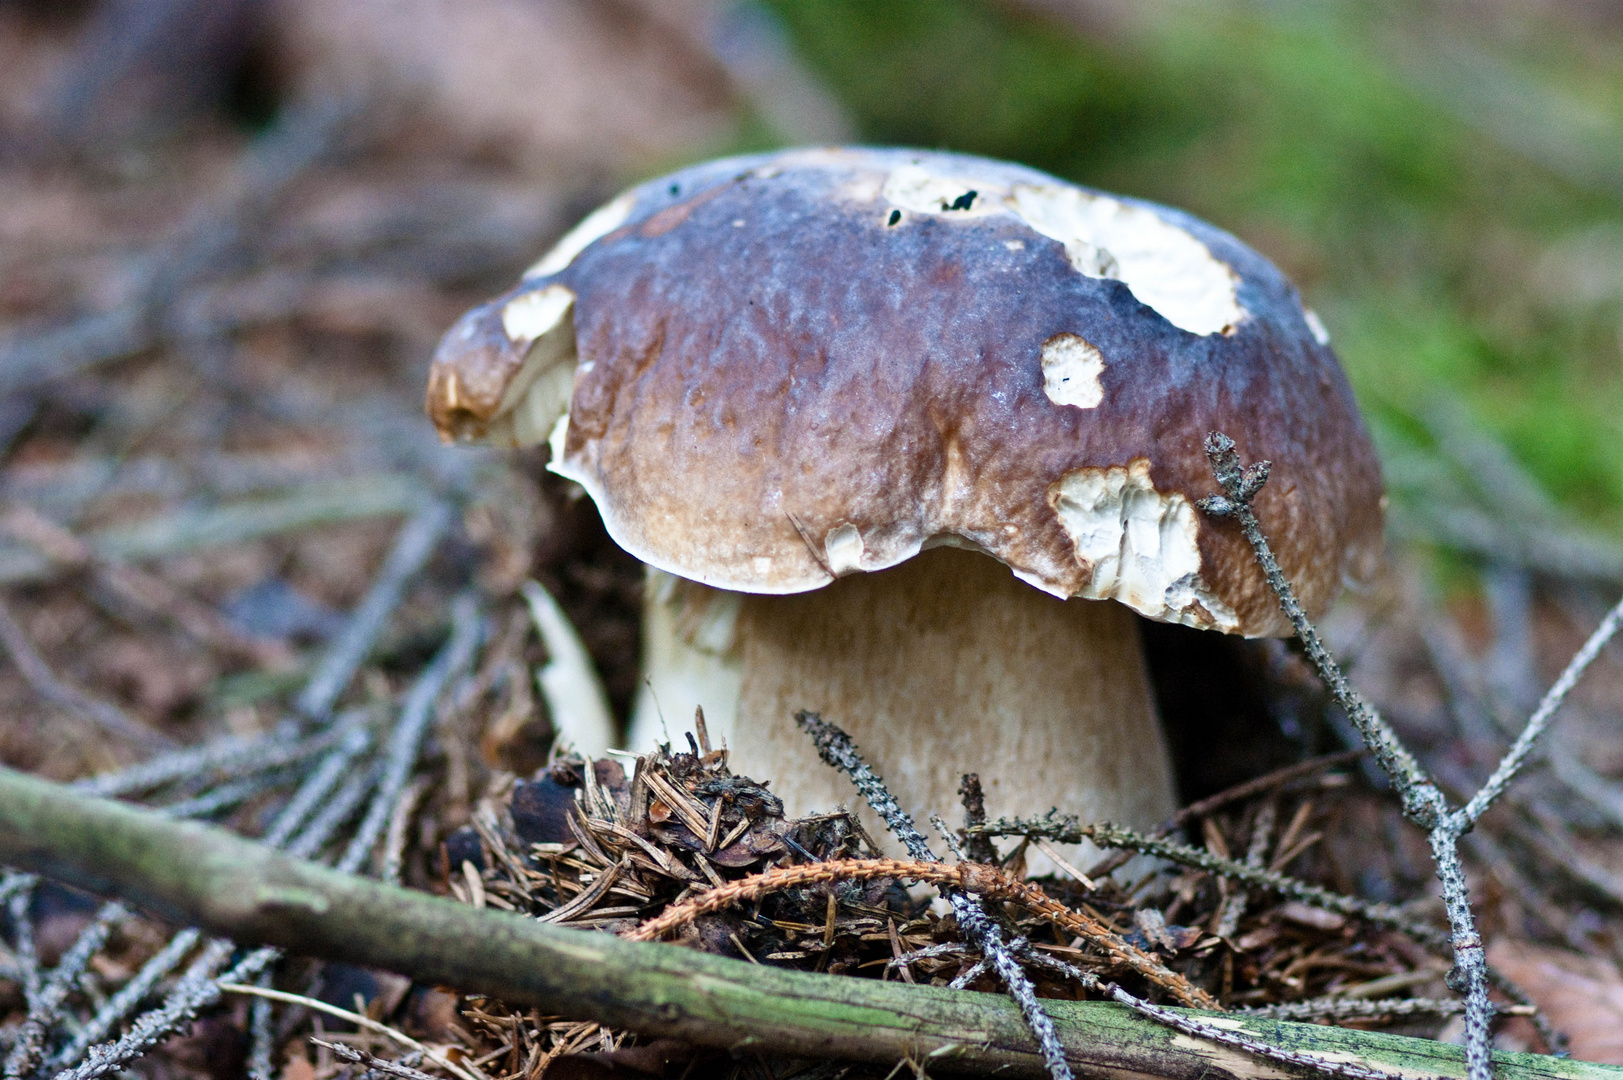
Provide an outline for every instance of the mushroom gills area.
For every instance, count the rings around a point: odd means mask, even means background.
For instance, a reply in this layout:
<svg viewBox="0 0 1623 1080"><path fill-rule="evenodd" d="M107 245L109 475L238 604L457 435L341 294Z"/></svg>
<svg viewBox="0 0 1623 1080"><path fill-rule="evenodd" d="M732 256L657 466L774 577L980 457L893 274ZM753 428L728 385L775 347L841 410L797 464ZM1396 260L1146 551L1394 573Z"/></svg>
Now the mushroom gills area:
<svg viewBox="0 0 1623 1080"><path fill-rule="evenodd" d="M958 548L935 548L884 572L851 575L813 592L784 596L740 596L653 573L648 598L645 690L634 718L631 745L642 750L665 738L653 703L679 734L702 704L713 745L727 744L735 771L770 781L792 816L861 803L848 779L822 763L792 718L800 708L818 712L850 733L866 759L928 836L930 812L961 823L959 784L965 772L980 773L989 816L1034 816L1055 807L1083 818L1148 828L1175 810L1173 781L1132 613L1114 602L1056 599L1021 582L996 560ZM896 854L900 848L863 807L863 822L881 846ZM1030 851L1027 862L1034 874L1057 870L1040 852ZM1090 860L1092 849L1060 848L1067 860Z"/></svg>

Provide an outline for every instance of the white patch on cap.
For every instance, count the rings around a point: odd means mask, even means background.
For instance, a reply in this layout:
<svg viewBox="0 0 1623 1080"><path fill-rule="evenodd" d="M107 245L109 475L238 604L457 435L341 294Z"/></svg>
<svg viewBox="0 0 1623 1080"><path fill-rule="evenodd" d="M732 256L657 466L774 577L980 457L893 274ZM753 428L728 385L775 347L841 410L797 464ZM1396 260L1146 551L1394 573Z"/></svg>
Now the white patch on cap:
<svg viewBox="0 0 1623 1080"><path fill-rule="evenodd" d="M1195 507L1180 494L1161 494L1149 480L1149 461L1139 458L1124 467L1073 470L1050 487L1048 498L1075 547L1078 562L1092 573L1090 581L1076 595L1093 599L1116 599L1151 619L1235 633L1240 623L1234 610L1215 596L1200 577L1201 559L1197 545L1198 519Z"/></svg>
<svg viewBox="0 0 1623 1080"><path fill-rule="evenodd" d="M618 228L628 219L636 203L635 193L628 191L590 213L565 235L537 262L522 274L525 280L552 275L566 268L580 252L592 243Z"/></svg>
<svg viewBox="0 0 1623 1080"><path fill-rule="evenodd" d="M1201 241L1148 209L1070 187L1016 184L1009 198L1009 207L1035 230L1062 243L1074 268L1088 276L1121 280L1138 299L1187 332L1203 335L1226 331L1246 316L1237 299L1237 277L1229 266L1213 256Z"/></svg>
<svg viewBox="0 0 1623 1080"><path fill-rule="evenodd" d="M892 205L918 213L980 216L1002 210L1002 198L1005 188L998 184L936 174L916 164L899 166L888 174L881 192L882 197Z"/></svg>
<svg viewBox="0 0 1623 1080"><path fill-rule="evenodd" d="M1320 318L1315 311L1309 308L1304 308L1304 320L1316 342L1322 346L1328 346L1330 342L1329 332Z"/></svg>
<svg viewBox="0 0 1623 1080"><path fill-rule="evenodd" d="M1044 376L1044 393L1057 405L1091 409L1102 403L1103 391L1100 379L1106 362L1097 348L1079 336L1071 333L1061 333L1044 342L1041 349L1041 364Z"/></svg>
<svg viewBox="0 0 1623 1080"><path fill-rule="evenodd" d="M880 195L891 205L918 213L969 218L1011 211L1034 230L1062 243L1074 268L1087 276L1120 280L1144 303L1183 330L1202 335L1227 331L1247 315L1237 300L1238 276L1197 238L1147 208L1061 184L1006 184L993 181L936 173L915 162L892 169L886 176Z"/></svg>
<svg viewBox="0 0 1623 1080"><path fill-rule="evenodd" d="M830 572L839 577L860 570L865 548L859 529L849 523L842 523L829 531L825 537L825 556Z"/></svg>
<svg viewBox="0 0 1623 1080"><path fill-rule="evenodd" d="M565 286L555 283L537 291L520 294L505 305L502 311L503 328L510 340L519 343L536 341L555 328L572 307L575 299L575 293Z"/></svg>

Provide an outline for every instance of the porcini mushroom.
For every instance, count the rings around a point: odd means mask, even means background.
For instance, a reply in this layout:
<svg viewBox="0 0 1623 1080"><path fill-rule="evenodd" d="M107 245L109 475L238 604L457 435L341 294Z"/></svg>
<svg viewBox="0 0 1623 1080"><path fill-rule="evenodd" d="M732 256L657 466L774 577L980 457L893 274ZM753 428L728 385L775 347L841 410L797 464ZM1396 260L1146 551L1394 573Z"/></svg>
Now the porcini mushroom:
<svg viewBox="0 0 1623 1080"><path fill-rule="evenodd" d="M796 709L817 710L849 731L909 812L949 811L963 771L980 772L991 815L1062 810L1142 827L1167 815L1175 795L1132 614L1229 633L1272 636L1288 629L1242 538L1193 504L1215 489L1200 443L1210 429L1227 431L1248 459L1270 457L1275 471L1255 506L1308 610L1324 610L1348 579L1368 578L1380 557L1382 509L1377 459L1322 328L1273 265L1226 233L1175 210L1077 187L1025 167L960 155L860 148L801 150L703 164L636 187L588 217L509 292L463 316L434 358L427 409L444 438L523 446L550 437L553 469L593 497L612 538L650 567L645 616L645 692L628 737L635 748L652 744L662 715L684 721L698 704L742 771L770 779L792 813L849 801L847 782L821 766L791 720Z"/></svg>

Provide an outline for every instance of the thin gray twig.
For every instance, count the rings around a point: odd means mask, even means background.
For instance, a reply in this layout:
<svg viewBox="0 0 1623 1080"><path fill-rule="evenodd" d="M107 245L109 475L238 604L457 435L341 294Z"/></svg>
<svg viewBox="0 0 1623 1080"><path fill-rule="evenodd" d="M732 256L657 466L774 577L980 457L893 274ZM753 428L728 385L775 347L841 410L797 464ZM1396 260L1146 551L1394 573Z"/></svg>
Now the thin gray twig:
<svg viewBox="0 0 1623 1080"><path fill-rule="evenodd" d="M44 981L36 998L31 1002L29 1013L17 1034L3 1067L6 1080L29 1075L38 1066L44 1047L45 1037L58 1018L63 1004L74 989L93 956L106 942L114 926L129 918L130 912L121 904L114 902L103 906L94 920L80 935Z"/></svg>
<svg viewBox="0 0 1623 1080"><path fill-rule="evenodd" d="M1352 1063L1333 1061L1318 1055L1282 1048L1234 1030L1223 1028L1137 998L1118 986L1112 986L1109 991L1114 1000L1181 1033L1240 1049L1255 1056L1297 1068L1351 1080L1404 1080L1399 1074Z"/></svg>
<svg viewBox="0 0 1623 1080"><path fill-rule="evenodd" d="M1424 1016L1454 1016L1464 1011L1464 1003L1455 999L1436 999L1418 998L1369 1000L1342 998L1317 998L1299 1002L1237 1009L1237 1013L1250 1017L1294 1021L1370 1019L1391 1019Z"/></svg>
<svg viewBox="0 0 1623 1080"><path fill-rule="evenodd" d="M1280 605L1320 675L1376 757L1382 769L1398 786L1406 814L1427 829L1435 827L1447 809L1446 797L1382 717L1353 690L1306 615L1277 562L1250 505L1267 480L1272 463L1262 460L1242 469L1232 439L1217 431L1209 434L1204 445L1215 474L1226 495L1200 499L1198 506L1214 518L1235 517Z"/></svg>
<svg viewBox="0 0 1623 1080"><path fill-rule="evenodd" d="M977 899L959 890L943 887L940 892L952 907L959 927L969 941L975 944L999 975L1036 1038L1050 1075L1057 1080L1071 1080L1073 1075L1051 1020L1036 996L1033 985L1005 943L1001 926L987 915ZM796 714L796 722L812 739L824 762L846 774L867 802L914 859L923 862L940 862L910 817L895 800L882 781L862 759L847 733L813 713L802 711Z"/></svg>
<svg viewBox="0 0 1623 1080"><path fill-rule="evenodd" d="M1406 816L1427 831L1451 929L1454 966L1446 982L1465 997L1465 1042L1468 1080L1492 1080L1491 1037L1493 1009L1489 996L1490 974L1480 933L1475 927L1464 870L1458 851L1459 840L1514 777L1568 691L1623 621L1623 604L1612 611L1551 690L1488 782L1464 807L1453 809L1439 786L1400 741L1386 722L1354 691L1322 643L1274 557L1250 504L1268 478L1269 463L1264 460L1242 468L1232 440L1218 431L1207 435L1205 449L1224 494L1200 500L1199 506L1214 517L1235 518L1289 621L1324 681L1398 790Z"/></svg>
<svg viewBox="0 0 1623 1080"><path fill-rule="evenodd" d="M356 873L377 844L416 765L424 739L433 718L434 704L444 686L470 665L482 637L482 620L473 596L466 594L459 596L452 604L453 631L449 640L414 683L403 706L399 722L385 750L384 772L362 823L336 868Z"/></svg>
<svg viewBox="0 0 1623 1080"><path fill-rule="evenodd" d="M104 1038L150 994L160 980L166 976L194 949L202 936L199 930L190 928L180 931L104 1004L61 1050L54 1054L47 1063L50 1068L60 1069L77 1062L96 1043Z"/></svg>
<svg viewBox="0 0 1623 1080"><path fill-rule="evenodd" d="M31 688L46 702L90 722L105 731L123 737L149 749L166 749L175 746L174 740L129 716L123 709L62 680L39 653L4 601L0 599L0 644Z"/></svg>
<svg viewBox="0 0 1623 1080"><path fill-rule="evenodd" d="M1546 693L1515 742L1489 778L1459 813L1467 822L1474 823L1503 792L1534 750L1537 741L1578 680L1623 625L1623 599L1610 611Z"/></svg>
<svg viewBox="0 0 1623 1080"><path fill-rule="evenodd" d="M312 1036L309 1042L327 1049L340 1059L353 1064L359 1064L375 1072L401 1077L405 1080L440 1080L435 1077L397 1061L391 1061L341 1043L329 1042Z"/></svg>
<svg viewBox="0 0 1623 1080"><path fill-rule="evenodd" d="M1088 839L1101 847L1135 852L1198 869L1326 910L1399 930L1432 947L1449 948L1450 937L1435 928L1414 919L1397 906L1344 895L1263 867L1218 856L1212 852L1173 841L1146 836L1109 823L1082 825L1071 815L1058 815L1035 819L999 819L975 831L991 836L1038 836L1061 843L1078 843Z"/></svg>
<svg viewBox="0 0 1623 1080"><path fill-rule="evenodd" d="M250 1080L276 1080L273 1059L275 1047L275 1034L273 1022L273 1002L267 998L254 996L249 1003L249 1029L250 1045L246 1069ZM257 979L255 985L265 989L271 987L271 971L267 968Z"/></svg>
<svg viewBox="0 0 1623 1080"><path fill-rule="evenodd" d="M261 948L242 960L230 977L216 975L234 947L216 941L203 952L159 1007L139 1018L125 1036L107 1047L90 1045L111 1030L140 999L121 991L51 1064L68 1066L85 1054L89 1060L63 1076L69 1080L91 1080L123 1066L219 996L218 982L250 980L280 959L279 950ZM377 783L378 774L369 769L351 773L349 781L300 832L294 834L295 823L318 805L367 742L351 728L326 760L317 766L271 826L268 837L287 838L290 852L307 857L320 850ZM393 747L400 750L400 728L409 728L413 706L426 695L425 711L452 669L451 661L465 664L472 650L453 633L452 643L441 650L409 695ZM185 930L175 940L191 939L185 949L166 949L160 955L171 969L198 938L196 930ZM376 841L376 834L365 847L352 843L344 855L351 873ZM132 982L144 981L149 988L163 975L143 969ZM462 631L462 639L477 638L477 618L465 618L457 626L471 623L474 629ZM425 684L434 685L434 693L426 693ZM115 1001L121 1011L113 1013Z"/></svg>
<svg viewBox="0 0 1623 1080"><path fill-rule="evenodd" d="M268 734L255 736L228 735L194 746L162 754L123 769L76 781L72 786L90 796L119 797L151 791L179 780L208 776L215 781L228 780L260 771L296 763L328 749L338 737L326 731L302 740L289 739L287 732L279 730Z"/></svg>
<svg viewBox="0 0 1623 1080"><path fill-rule="evenodd" d="M398 607L408 583L427 561L452 523L452 509L447 503L436 501L419 510L401 529L375 581L295 702L295 712L313 724L324 720L365 659L392 612Z"/></svg>
<svg viewBox="0 0 1623 1080"><path fill-rule="evenodd" d="M38 879L30 875L17 875L17 879L27 879L19 883L21 887L15 887L9 897L7 914L13 930L13 953L23 973L22 986L29 1013L33 1014L38 1009L41 993L41 970L35 942L33 921L29 911Z"/></svg>

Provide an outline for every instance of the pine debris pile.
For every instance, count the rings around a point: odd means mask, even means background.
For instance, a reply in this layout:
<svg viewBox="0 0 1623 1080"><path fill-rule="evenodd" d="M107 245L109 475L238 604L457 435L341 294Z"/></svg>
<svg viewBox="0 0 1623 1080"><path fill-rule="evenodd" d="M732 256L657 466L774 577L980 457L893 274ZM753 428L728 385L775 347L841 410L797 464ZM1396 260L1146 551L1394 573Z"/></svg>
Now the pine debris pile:
<svg viewBox="0 0 1623 1080"><path fill-rule="evenodd" d="M1430 1036L1461 1009L1445 988L1446 938L1419 915L1337 895L1346 915L1308 901L1330 891L1310 882L1335 878L1320 842L1372 809L1373 798L1345 770L1356 755L1332 755L1264 777L1179 815L1195 825L1209 855L1274 875L1279 888L1253 889L1218 870L1197 866L1098 868L1101 873L1024 882L1022 870L1029 845L1074 841L1075 821L973 822L952 839L956 845L1021 834L994 863L926 864L882 858L856 818L843 810L788 822L770 788L730 773L725 756L690 734L689 749L637 758L629 776L618 761L561 756L530 781L499 780L466 827L447 838L439 859L446 887L464 902L527 912L548 921L646 939L658 937L734 958L832 973L997 991L999 987L949 912L909 885L956 883L995 903L1011 939L1151 1000L1356 1025L1388 1025ZM517 1061L539 1064L570 1054L607 1055L622 1068L635 1068L637 1039L480 1000L470 1011L468 1054L476 1058L505 1050ZM1082 998L1089 992L1041 964L1028 967L1040 997ZM1507 1014L1526 1014L1530 1009L1507 1002Z"/></svg>

